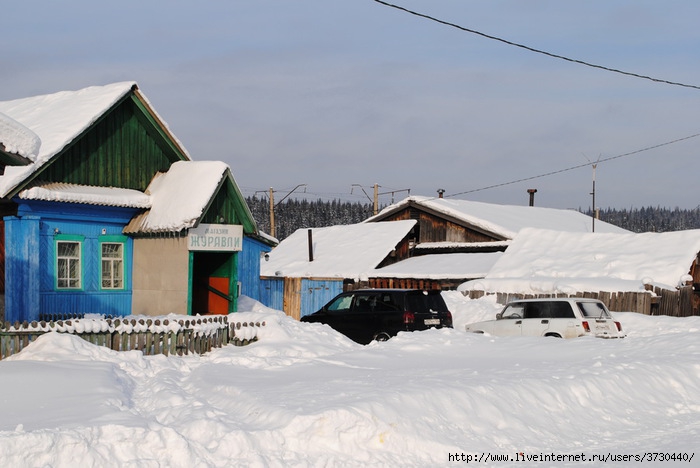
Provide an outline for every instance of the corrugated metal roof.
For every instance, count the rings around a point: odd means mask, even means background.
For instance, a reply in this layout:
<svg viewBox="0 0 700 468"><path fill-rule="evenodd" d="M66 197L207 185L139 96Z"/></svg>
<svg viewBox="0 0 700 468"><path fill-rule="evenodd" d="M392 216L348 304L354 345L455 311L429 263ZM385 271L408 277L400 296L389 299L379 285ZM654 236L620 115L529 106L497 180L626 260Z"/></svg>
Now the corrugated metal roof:
<svg viewBox="0 0 700 468"><path fill-rule="evenodd" d="M18 194L20 199L29 200L51 201L106 206L137 208L143 209L151 207L151 196L137 190L109 187L102 187L50 182L36 182Z"/></svg>

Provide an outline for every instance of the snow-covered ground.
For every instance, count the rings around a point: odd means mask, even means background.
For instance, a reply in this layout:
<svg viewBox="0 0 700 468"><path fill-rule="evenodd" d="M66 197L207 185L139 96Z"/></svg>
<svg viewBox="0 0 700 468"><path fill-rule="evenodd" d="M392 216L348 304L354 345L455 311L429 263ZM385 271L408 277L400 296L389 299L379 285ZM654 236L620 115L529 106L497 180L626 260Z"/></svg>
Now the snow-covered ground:
<svg viewBox="0 0 700 468"><path fill-rule="evenodd" d="M615 313L628 335L624 340L515 338L500 338L464 333L464 324L492 317L499 308L491 299L469 300L456 293L444 293L455 318L455 329L402 334L384 343L359 346L323 325L299 323L249 300L240 304L256 318L267 321L259 342L246 347L227 347L203 356L173 357L145 357L138 352L117 353L66 334L47 334L16 356L0 362L0 467L82 467L337 466L445 466L467 462L469 457L506 456L509 461L481 461L481 466L581 466L580 456L641 456L660 452L694 458L685 462L646 461L647 466L700 466L700 388L700 318L649 317L630 313ZM639 463L633 458L609 466L631 466ZM585 462L583 466L602 466L602 462Z"/></svg>

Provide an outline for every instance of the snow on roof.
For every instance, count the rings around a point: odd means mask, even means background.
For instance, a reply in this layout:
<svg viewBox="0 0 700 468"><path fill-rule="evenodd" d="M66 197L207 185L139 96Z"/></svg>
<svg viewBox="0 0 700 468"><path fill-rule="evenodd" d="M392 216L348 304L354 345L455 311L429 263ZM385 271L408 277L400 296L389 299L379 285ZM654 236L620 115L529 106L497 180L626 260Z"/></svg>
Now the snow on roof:
<svg viewBox="0 0 700 468"><path fill-rule="evenodd" d="M0 102L0 111L23 126L36 135L40 142L37 154L22 154L34 162L28 166L7 167L4 175L0 177L0 195L4 196L24 179L33 173L97 120L101 115L134 87L136 82L121 82L105 86L95 86L76 91L67 91L9 101ZM0 141L13 141L18 137L5 126L1 126L0 131L5 130L0 136Z"/></svg>
<svg viewBox="0 0 700 468"><path fill-rule="evenodd" d="M38 154L41 146L41 140L38 135L28 128L5 114L0 113L0 142L4 147L5 151L9 153L14 153L33 161Z"/></svg>
<svg viewBox="0 0 700 468"><path fill-rule="evenodd" d="M505 241L473 242L452 242L448 241L430 242L425 242L415 245L414 251L444 251L452 249L469 249L470 252L482 251L505 250L510 244L510 239Z"/></svg>
<svg viewBox="0 0 700 468"><path fill-rule="evenodd" d="M151 197L137 190L109 187L103 187L58 183L41 183L22 191L18 195L20 199L31 200L56 201L61 202L134 208L149 208L151 204Z"/></svg>
<svg viewBox="0 0 700 468"><path fill-rule="evenodd" d="M261 276L313 277L320 278L361 278L379 265L416 224L415 219L382 223L342 225L312 229L313 261L309 261L308 236L308 229L299 229L285 239L269 253L269 261L261 261Z"/></svg>
<svg viewBox="0 0 700 468"><path fill-rule="evenodd" d="M226 174L229 168L226 163L218 161L179 161L172 164L167 172L156 175L150 184L146 191L151 201L150 210L136 217L125 229L124 233L149 232L177 232L195 226L212 198L222 179Z"/></svg>
<svg viewBox="0 0 700 468"><path fill-rule="evenodd" d="M659 233L577 233L529 228L521 231L484 279L467 282L460 286L460 290L484 290L489 292L532 293L571 293L585 291L636 291L645 290L645 283L671 290L688 280L690 268L700 249L700 230L693 230Z"/></svg>
<svg viewBox="0 0 700 468"><path fill-rule="evenodd" d="M382 268L376 269L368 274L371 278L413 278L436 279L458 279L483 278L504 252L492 252L490 253L460 253L423 255L409 258Z"/></svg>
<svg viewBox="0 0 700 468"><path fill-rule="evenodd" d="M9 152L15 152L33 162L27 166L6 167L4 175L0 176L0 196L5 196L24 180L40 168L101 117L109 109L133 89L137 90L137 83L129 81L100 86L94 86L75 91L64 91L51 94L0 102L0 113L5 115L0 121L0 143L4 144ZM143 95L138 93L153 115L167 130L167 126L157 115ZM180 145L183 152L187 151Z"/></svg>
<svg viewBox="0 0 700 468"><path fill-rule="evenodd" d="M371 222L381 218L389 213L402 209L411 204L419 205L447 216L455 218L488 232L507 239L513 239L521 228L530 227L575 232L592 232L592 218L577 211L538 207L494 204L463 200L416 196L411 196L393 205L388 206L375 216L369 218L364 222ZM616 226L600 221L595 221L595 232L630 232Z"/></svg>

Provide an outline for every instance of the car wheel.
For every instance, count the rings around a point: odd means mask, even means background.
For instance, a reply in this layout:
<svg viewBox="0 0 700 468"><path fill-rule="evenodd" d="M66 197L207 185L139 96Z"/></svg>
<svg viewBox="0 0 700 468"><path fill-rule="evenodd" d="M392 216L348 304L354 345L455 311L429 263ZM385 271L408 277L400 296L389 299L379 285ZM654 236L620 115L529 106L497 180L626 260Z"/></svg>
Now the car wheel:
<svg viewBox="0 0 700 468"><path fill-rule="evenodd" d="M380 332L375 335L374 340L380 342L384 342L389 340L390 339L390 335L388 333L384 332Z"/></svg>
<svg viewBox="0 0 700 468"><path fill-rule="evenodd" d="M551 337L558 338L562 338L562 336L558 334L554 333L549 333L551 334L546 334L545 337Z"/></svg>

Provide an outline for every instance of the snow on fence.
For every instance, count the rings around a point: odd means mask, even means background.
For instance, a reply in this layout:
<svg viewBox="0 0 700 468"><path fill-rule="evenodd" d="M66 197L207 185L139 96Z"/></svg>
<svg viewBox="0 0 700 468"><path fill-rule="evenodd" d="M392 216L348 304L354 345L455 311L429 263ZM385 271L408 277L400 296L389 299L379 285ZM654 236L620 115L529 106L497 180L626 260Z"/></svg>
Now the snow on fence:
<svg viewBox="0 0 700 468"><path fill-rule="evenodd" d="M611 311L634 312L650 315L664 315L682 317L700 315L696 297L691 286L685 286L675 290L656 288L652 291L629 292L581 292L574 294L541 294L487 293L475 290L464 293L474 300L489 294L496 294L498 304L505 304L510 301L518 299L557 297L580 297L597 299L603 302Z"/></svg>
<svg viewBox="0 0 700 468"><path fill-rule="evenodd" d="M265 326L265 322L239 321L232 317L225 316L195 317L140 317L132 316L117 318L82 318L63 320L16 323L0 323L0 360L18 353L41 335L52 332L74 334L93 344L110 348L117 351L140 350L146 355L175 355L202 354L230 343L236 346L243 346L258 340L258 330Z"/></svg>

